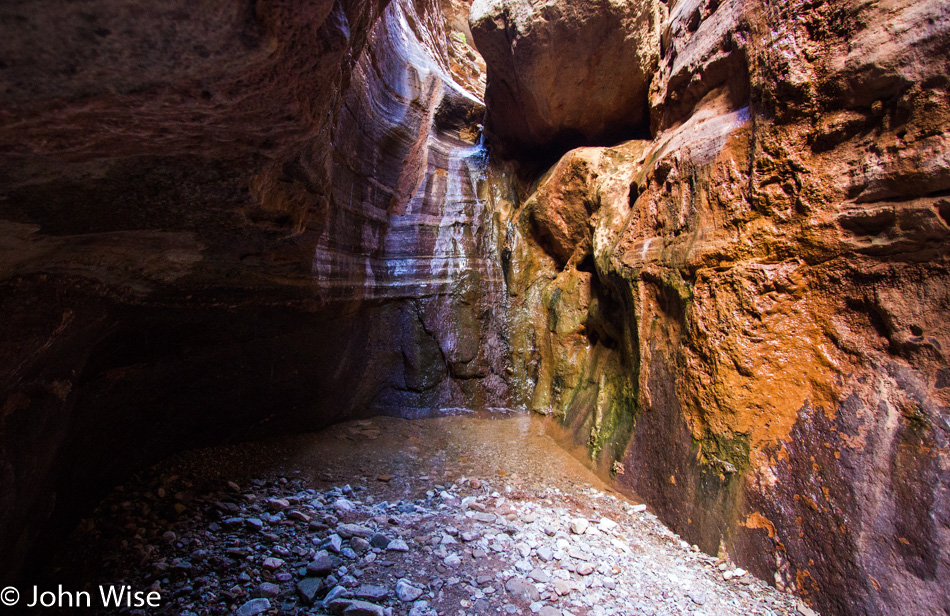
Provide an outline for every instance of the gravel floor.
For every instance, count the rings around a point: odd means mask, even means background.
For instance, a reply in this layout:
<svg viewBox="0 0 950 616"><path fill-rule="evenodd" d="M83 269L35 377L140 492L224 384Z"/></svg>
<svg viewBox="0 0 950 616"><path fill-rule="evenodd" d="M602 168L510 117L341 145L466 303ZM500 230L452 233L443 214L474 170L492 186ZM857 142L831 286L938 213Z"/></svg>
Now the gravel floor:
<svg viewBox="0 0 950 616"><path fill-rule="evenodd" d="M48 581L63 580L90 589L105 581L160 593L160 608L102 608L99 613L182 614L334 614L343 616L533 614L544 616L813 614L795 598L779 592L730 563L697 551L668 530L643 506L606 490L606 486L523 417L503 420L457 417L409 422L385 418L344 424L322 434L263 444L192 452L145 472L112 492L91 518L82 522L51 567Z"/></svg>

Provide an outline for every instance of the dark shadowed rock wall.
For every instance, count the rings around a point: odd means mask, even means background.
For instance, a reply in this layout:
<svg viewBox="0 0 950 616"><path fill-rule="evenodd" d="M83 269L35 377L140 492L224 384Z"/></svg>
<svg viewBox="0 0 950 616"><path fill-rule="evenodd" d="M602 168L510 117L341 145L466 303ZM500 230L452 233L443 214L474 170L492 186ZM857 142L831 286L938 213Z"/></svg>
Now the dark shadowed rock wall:
<svg viewBox="0 0 950 616"><path fill-rule="evenodd" d="M4 580L14 577L29 554L41 561L48 541L97 497L99 488L178 448L289 430L311 429L356 414L430 412L441 407L505 405L504 352L496 306L504 304L490 215L477 195L484 190L484 154L477 144L483 66L460 25L466 3L293 1L148 3L98 0L83 3L9 2L0 7L0 304L0 571Z"/></svg>
<svg viewBox="0 0 950 616"><path fill-rule="evenodd" d="M499 210L507 227L505 270L511 301L511 345L517 398L536 411L556 415L615 477L645 498L685 538L714 553L724 548L741 566L801 596L824 614L950 614L950 362L950 163L948 159L950 10L943 2L782 2L685 0L639 4L629 11L659 14L657 70L633 88L650 112L641 127L651 138L569 151L538 180L515 183ZM559 44L536 34L555 27L546 18L554 10L565 14L591 3L566 0L533 8L513 21L510 2L493 2L471 25L488 64L488 125L499 131L517 116L530 126L538 98L584 104L593 90L564 86L553 99L547 84L558 79ZM532 49L533 66L549 66L548 79L522 80L524 108L494 107L493 92L511 87L510 57ZM564 59L572 66L602 63L601 47L589 43L590 56ZM499 134L504 154L524 133ZM620 61L606 68L610 76L631 73Z"/></svg>

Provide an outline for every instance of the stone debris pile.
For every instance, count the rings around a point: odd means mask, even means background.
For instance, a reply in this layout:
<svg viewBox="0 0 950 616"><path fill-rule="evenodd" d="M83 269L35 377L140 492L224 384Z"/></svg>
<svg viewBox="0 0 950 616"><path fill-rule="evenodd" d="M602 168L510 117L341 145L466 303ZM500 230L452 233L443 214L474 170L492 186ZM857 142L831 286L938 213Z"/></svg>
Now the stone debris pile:
<svg viewBox="0 0 950 616"><path fill-rule="evenodd" d="M729 563L706 554L680 540L643 507L583 485L573 491L521 486L515 480L461 478L448 485L434 484L416 499L386 500L375 489L382 481L317 490L301 479L255 480L244 486L232 482L200 495L186 479L156 478L150 487L114 493L72 538L73 554L83 545L101 556L102 575L111 575L136 588L156 589L163 597L159 613L192 616L211 614L259 615L412 616L538 615L561 616L774 615L808 613L808 608Z"/></svg>

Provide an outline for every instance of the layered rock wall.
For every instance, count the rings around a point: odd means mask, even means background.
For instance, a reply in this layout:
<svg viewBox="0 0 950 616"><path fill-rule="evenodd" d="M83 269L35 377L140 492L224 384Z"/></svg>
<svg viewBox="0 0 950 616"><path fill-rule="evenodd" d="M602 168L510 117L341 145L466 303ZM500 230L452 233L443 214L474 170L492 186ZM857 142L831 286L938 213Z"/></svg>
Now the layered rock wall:
<svg viewBox="0 0 950 616"><path fill-rule="evenodd" d="M481 63L451 16L467 10L463 1L449 11L434 2L179 2L151 4L98 0L65 6L57 2L8 3L0 8L0 119L0 302L5 316L0 332L0 575L11 583L29 553L37 563L64 527L126 473L183 447L278 432L312 429L355 414L428 412L447 406L492 406L506 403L499 320L486 306L503 304L490 220L478 198L484 162L473 123L481 114Z"/></svg>
<svg viewBox="0 0 950 616"><path fill-rule="evenodd" d="M949 12L941 2L699 2L642 5L661 14L658 69L640 85L649 113L650 139L570 150L542 178L513 186L505 208L505 272L512 303L511 344L520 400L535 411L556 415L619 481L644 497L684 537L712 553L724 549L742 565L828 614L946 613L950 599L943 581L950 572L950 385L947 356L950 316L950 164L947 160ZM487 48L488 89L510 69ZM493 108L489 97L489 124L496 127L517 111ZM538 52L554 63L561 51L553 42ZM474 21L475 38L489 35L494 26ZM529 20L545 28L545 8L537 7ZM586 89L571 91L578 104L590 96ZM610 66L611 76L628 68L622 63ZM513 36L510 44L515 54L523 39Z"/></svg>

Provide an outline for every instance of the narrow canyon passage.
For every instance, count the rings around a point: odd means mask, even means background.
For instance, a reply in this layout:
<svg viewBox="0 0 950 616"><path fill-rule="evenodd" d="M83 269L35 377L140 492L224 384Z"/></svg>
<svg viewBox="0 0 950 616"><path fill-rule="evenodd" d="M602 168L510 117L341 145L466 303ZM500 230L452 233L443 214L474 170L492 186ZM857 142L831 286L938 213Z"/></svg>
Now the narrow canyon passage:
<svg viewBox="0 0 950 616"><path fill-rule="evenodd" d="M88 596L97 613L380 616L778 614L863 616L950 614L950 158L950 7L942 0L249 0L81 0L30 0L0 4L0 458L0 612L47 613ZM134 593L122 607L107 604L99 585Z"/></svg>

